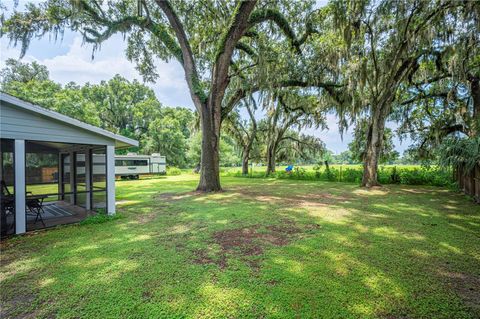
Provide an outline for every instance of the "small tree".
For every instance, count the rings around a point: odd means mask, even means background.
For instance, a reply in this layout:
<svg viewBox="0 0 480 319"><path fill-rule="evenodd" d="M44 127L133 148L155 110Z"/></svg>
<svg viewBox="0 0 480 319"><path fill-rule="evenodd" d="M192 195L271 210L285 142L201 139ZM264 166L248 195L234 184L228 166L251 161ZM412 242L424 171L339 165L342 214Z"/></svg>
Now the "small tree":
<svg viewBox="0 0 480 319"><path fill-rule="evenodd" d="M226 119L225 127L224 127L227 132L241 148L242 168L242 175L248 175L250 155L256 138L257 138L257 122L254 114L256 107L256 103L252 96L249 101L243 104L249 116L249 121L242 120L240 114L237 112L231 112Z"/></svg>
<svg viewBox="0 0 480 319"><path fill-rule="evenodd" d="M295 130L299 131L303 128L315 127L317 128L324 125L324 113L319 101L315 96L303 93L296 90L288 89L270 93L266 98L264 107L267 113L267 117L262 125L265 137L266 151L265 155L267 164L266 173L268 175L276 170L276 157L282 142L288 140L304 146L308 144L315 145L320 145L318 142L302 140L292 134L286 134Z"/></svg>

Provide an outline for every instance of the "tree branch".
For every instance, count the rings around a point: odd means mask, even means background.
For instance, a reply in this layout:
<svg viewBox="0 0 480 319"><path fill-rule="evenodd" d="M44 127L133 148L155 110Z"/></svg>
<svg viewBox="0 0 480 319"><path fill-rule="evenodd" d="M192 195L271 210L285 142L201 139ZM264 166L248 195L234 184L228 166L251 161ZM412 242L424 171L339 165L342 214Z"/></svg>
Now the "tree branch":
<svg viewBox="0 0 480 319"><path fill-rule="evenodd" d="M441 92L441 93L422 94L418 94L414 97L409 99L402 102L401 105L405 105L413 103L417 101L432 98L447 98L448 94L448 93Z"/></svg>
<svg viewBox="0 0 480 319"><path fill-rule="evenodd" d="M250 27L253 27L254 25L262 23L266 21L273 21L282 31L285 35L291 42L292 46L300 53L300 46L305 42L309 35L317 32L313 28L310 23L307 23L306 30L305 34L301 37L297 38L293 30L286 19L279 11L272 9L266 8L268 9L260 9L253 12L250 17L249 22Z"/></svg>
<svg viewBox="0 0 480 319"><path fill-rule="evenodd" d="M240 41L236 44L235 48L240 50L244 52L253 58L257 57L257 55L253 48L246 44Z"/></svg>
<svg viewBox="0 0 480 319"><path fill-rule="evenodd" d="M282 81L272 84L270 88L298 87L307 88L322 88L326 90L331 96L337 100L339 100L337 95L334 89L343 87L343 84L339 84L332 82L324 82L310 83L306 81L293 79ZM254 86L241 88L236 91L222 109L222 119L231 112L238 102L245 97L247 93L252 94L261 90L265 88L255 85Z"/></svg>
<svg viewBox="0 0 480 319"><path fill-rule="evenodd" d="M189 41L183 27L182 23L168 0L156 0L156 2L165 14L175 34L180 46L181 52L181 58L179 61L182 65L184 69L186 78L194 104L199 112L201 112L200 105L206 103L207 98L205 93L201 87L199 78Z"/></svg>
<svg viewBox="0 0 480 319"><path fill-rule="evenodd" d="M212 85L209 97L210 100L215 99L214 104L217 105L221 105L225 90L228 85L228 71L233 51L240 39L248 28L248 19L253 9L256 4L256 0L252 1L244 0L237 6L232 20L230 26L227 31L222 37L216 56L212 77Z"/></svg>

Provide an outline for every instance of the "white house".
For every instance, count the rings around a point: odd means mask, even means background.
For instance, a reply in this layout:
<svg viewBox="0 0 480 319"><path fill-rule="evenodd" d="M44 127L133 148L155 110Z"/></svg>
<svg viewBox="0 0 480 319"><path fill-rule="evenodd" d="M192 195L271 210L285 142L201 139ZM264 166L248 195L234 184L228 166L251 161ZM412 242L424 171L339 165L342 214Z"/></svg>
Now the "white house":
<svg viewBox="0 0 480 319"><path fill-rule="evenodd" d="M2 185L1 200L1 226L2 236L15 233L19 234L31 230L79 221L96 211L104 210L109 214L115 214L115 149L138 146L138 141L115 134L19 99L4 93L0 93L0 136L1 140L0 177Z"/></svg>

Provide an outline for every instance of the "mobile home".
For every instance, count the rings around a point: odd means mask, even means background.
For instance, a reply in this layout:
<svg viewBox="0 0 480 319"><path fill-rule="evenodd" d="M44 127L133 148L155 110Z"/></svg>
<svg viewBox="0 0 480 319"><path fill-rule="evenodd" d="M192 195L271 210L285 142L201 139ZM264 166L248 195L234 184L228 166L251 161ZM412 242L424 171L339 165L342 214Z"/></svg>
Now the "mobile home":
<svg viewBox="0 0 480 319"><path fill-rule="evenodd" d="M130 153L126 155L115 155L115 175L124 178L128 178L137 179L139 175L146 174L166 174L166 157L161 155L157 153L150 155L138 155L134 153Z"/></svg>

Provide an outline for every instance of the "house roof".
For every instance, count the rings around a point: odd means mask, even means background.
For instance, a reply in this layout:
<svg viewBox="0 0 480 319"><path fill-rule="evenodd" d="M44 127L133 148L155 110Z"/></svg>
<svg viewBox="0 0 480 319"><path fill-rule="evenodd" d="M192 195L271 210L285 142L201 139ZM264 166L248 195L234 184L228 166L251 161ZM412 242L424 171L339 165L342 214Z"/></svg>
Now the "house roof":
<svg viewBox="0 0 480 319"><path fill-rule="evenodd" d="M139 141L125 137L83 122L72 118L54 111L46 109L42 107L20 99L3 92L0 92L0 100L8 103L15 106L41 115L46 117L66 124L72 126L98 134L105 137L110 138L114 140L117 147L122 147L139 146Z"/></svg>

